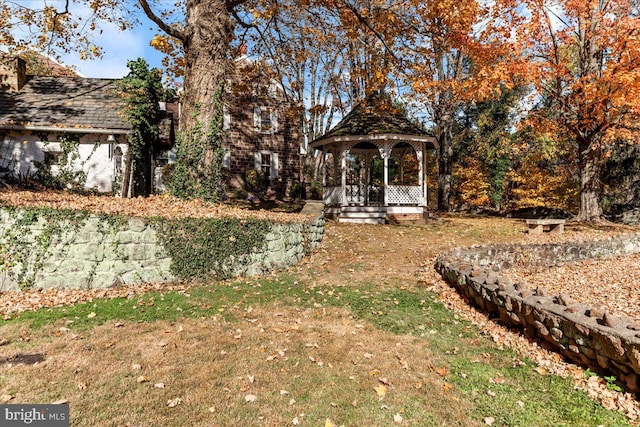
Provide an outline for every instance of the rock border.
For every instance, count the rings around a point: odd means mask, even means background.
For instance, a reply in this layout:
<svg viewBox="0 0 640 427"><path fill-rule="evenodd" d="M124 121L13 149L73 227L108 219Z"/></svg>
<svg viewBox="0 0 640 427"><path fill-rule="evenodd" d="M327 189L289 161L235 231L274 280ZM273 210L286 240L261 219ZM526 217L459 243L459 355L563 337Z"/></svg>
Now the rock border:
<svg viewBox="0 0 640 427"><path fill-rule="evenodd" d="M445 281L452 285L473 304L489 314L498 317L502 324L523 330L526 336L544 343L574 363L612 375L632 393L640 393L640 323L629 318L610 314L603 307L590 307L576 302L568 295L548 295L543 288L530 289L523 281L516 283L506 275L509 268L515 265L530 267L546 267L568 262L633 254L640 252L640 233L597 240L547 244L500 244L467 248L458 248L441 255L436 259L435 268Z"/></svg>

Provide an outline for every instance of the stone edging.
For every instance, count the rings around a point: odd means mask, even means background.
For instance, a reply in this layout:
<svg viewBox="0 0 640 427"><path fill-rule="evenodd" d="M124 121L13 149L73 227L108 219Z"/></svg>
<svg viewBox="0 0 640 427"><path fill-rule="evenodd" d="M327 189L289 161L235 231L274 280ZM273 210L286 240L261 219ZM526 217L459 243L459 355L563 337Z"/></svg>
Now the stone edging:
<svg viewBox="0 0 640 427"><path fill-rule="evenodd" d="M498 316L502 323L522 329L527 336L544 342L570 360L581 365L614 375L631 392L640 394L640 323L625 317L611 315L602 308L593 308L576 302L566 295L550 296L541 288L529 289L525 283L515 283L505 275L507 270L514 265L533 266L551 266L566 262L640 253L640 233L599 240L537 245L507 244L455 249L438 257L434 267L446 281L455 287L471 302L487 313Z"/></svg>

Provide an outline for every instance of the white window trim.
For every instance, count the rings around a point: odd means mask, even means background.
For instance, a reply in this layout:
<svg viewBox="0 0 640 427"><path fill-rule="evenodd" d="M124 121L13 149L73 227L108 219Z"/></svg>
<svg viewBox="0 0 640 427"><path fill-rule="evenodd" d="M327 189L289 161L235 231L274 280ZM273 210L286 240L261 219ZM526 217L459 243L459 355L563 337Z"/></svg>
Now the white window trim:
<svg viewBox="0 0 640 427"><path fill-rule="evenodd" d="M222 167L227 169L231 169L231 153L229 150L225 150L225 152L222 159Z"/></svg>
<svg viewBox="0 0 640 427"><path fill-rule="evenodd" d="M223 106L223 130L226 131L230 130L231 126L231 115L227 106Z"/></svg>
<svg viewBox="0 0 640 427"><path fill-rule="evenodd" d="M275 107L261 106L259 107L255 107L254 112L254 127L257 132L263 134L275 134L278 130L277 111ZM263 129L262 124L262 115L267 112L269 112L271 120L271 127L267 129Z"/></svg>
<svg viewBox="0 0 640 427"><path fill-rule="evenodd" d="M279 162L278 153L271 151L265 150L254 152L254 161L256 170L262 170L263 165L262 162L262 155L270 155L270 161L269 170L270 174L269 179L277 179L279 176Z"/></svg>

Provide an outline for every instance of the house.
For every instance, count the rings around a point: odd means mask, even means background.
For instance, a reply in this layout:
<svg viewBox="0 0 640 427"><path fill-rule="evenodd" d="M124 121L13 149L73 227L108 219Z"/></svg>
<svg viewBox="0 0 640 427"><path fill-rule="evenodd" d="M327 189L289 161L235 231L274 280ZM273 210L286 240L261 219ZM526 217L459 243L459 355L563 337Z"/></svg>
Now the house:
<svg viewBox="0 0 640 427"><path fill-rule="evenodd" d="M263 184L265 188L265 196L280 199L289 196L300 188L301 171L300 140L300 118L301 110L288 98L284 89L268 66L250 59L243 55L235 60L234 71L226 85L224 104L224 126L225 136L223 142L225 153L223 166L227 171L230 190L255 190L256 184Z"/></svg>
<svg viewBox="0 0 640 427"><path fill-rule="evenodd" d="M125 161L128 149L128 135L132 128L120 113L124 105L118 94L117 80L62 75L38 76L27 76L25 60L17 57L0 59L0 176L11 176L20 180L47 174L52 177L60 176L65 173L87 190L118 193L125 173ZM167 113L162 127L163 131L161 142L165 148L170 148L173 142L172 115Z"/></svg>
<svg viewBox="0 0 640 427"><path fill-rule="evenodd" d="M83 187L88 190L119 193L122 183L122 176L126 174L127 142L131 127L120 113L124 105L118 94L117 80L60 75L42 76L27 76L25 60L13 58L0 64L0 175L11 175L19 179L41 175L43 171L59 177L64 167L84 180ZM226 172L228 186L231 191L253 192L257 196L268 198L285 198L300 184L300 169L299 110L289 101L283 88L267 68L243 56L235 61L234 72L230 74L224 99L224 151L223 167ZM163 190L162 168L176 159L172 150L180 109L178 104L160 103L166 117L160 125L161 135L159 145L154 148L151 171L156 191ZM74 144L71 163L60 161L61 157L71 158L68 154L70 144Z"/></svg>

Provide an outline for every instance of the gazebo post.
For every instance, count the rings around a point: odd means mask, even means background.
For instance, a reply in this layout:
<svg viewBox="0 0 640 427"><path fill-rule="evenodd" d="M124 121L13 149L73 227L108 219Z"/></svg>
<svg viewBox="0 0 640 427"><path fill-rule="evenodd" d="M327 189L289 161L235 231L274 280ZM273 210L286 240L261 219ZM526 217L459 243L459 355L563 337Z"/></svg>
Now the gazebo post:
<svg viewBox="0 0 640 427"><path fill-rule="evenodd" d="M322 183L324 189L327 185L327 178L326 163L326 159L327 153L323 148L322 153L321 161L322 179Z"/></svg>
<svg viewBox="0 0 640 427"><path fill-rule="evenodd" d="M343 149L341 152L341 178L342 200L342 206L347 206L346 184L347 178L347 151Z"/></svg>
<svg viewBox="0 0 640 427"><path fill-rule="evenodd" d="M383 190L384 198L384 206L388 206L388 191L389 181L388 172L389 166L388 162L389 156L388 152L385 152L383 156L383 166L384 188L384 192Z"/></svg>
<svg viewBox="0 0 640 427"><path fill-rule="evenodd" d="M417 159L419 166L419 180L422 192L422 199L420 204L424 206L424 201L426 200L425 195L426 184L425 181L424 164L423 143L420 148L416 153Z"/></svg>

